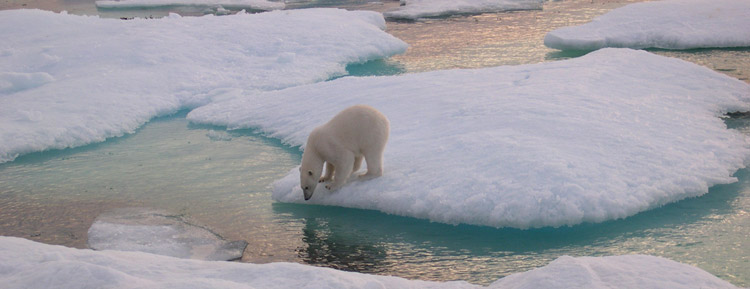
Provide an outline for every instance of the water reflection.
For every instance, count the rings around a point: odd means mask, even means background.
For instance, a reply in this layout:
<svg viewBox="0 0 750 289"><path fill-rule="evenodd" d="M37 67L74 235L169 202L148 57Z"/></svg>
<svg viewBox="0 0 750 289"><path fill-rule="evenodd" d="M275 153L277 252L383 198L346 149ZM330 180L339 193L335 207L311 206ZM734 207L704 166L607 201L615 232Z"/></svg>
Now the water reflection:
<svg viewBox="0 0 750 289"><path fill-rule="evenodd" d="M304 218L305 225L302 231L304 245L296 250L301 260L305 263L347 271L366 273L372 273L383 272L384 261L387 255L384 246L373 242L366 234L358 234L356 231L352 232L350 228L341 229L336 227L337 223L332 225L324 218Z"/></svg>
<svg viewBox="0 0 750 289"><path fill-rule="evenodd" d="M273 212L306 222L302 232L305 244L299 251L304 262L349 270L431 280L466 280L474 283L487 284L499 278L513 273L526 271L544 265L562 255L583 256L602 256L640 253L663 256L700 267L736 284L744 284L746 276L742 276L750 267L740 259L731 256L747 256L750 252L742 246L749 229L746 224L750 218L740 212L750 204L750 170L744 169L735 174L741 182L713 187L710 193L701 197L688 199L624 219L595 224L585 224L569 227L524 230L463 225L455 226L390 215L374 211L333 207L273 203ZM746 232L732 236L720 235L716 232L738 229Z"/></svg>

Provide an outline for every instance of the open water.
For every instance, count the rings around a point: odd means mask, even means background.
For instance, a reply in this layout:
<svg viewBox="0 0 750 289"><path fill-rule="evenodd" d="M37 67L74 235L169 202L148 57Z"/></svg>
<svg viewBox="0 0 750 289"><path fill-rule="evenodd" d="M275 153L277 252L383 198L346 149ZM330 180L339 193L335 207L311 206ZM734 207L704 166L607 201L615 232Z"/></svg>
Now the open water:
<svg viewBox="0 0 750 289"><path fill-rule="evenodd" d="M142 206L162 209L188 216L231 240L244 240L249 243L242 260L248 262L292 261L345 270L427 280L462 280L485 285L503 276L543 266L562 255L591 256L646 254L661 256L701 268L740 287L750 285L750 169L737 171L738 183L713 187L708 194L654 209L623 220L569 227L521 230L462 225L454 226L363 210L272 202L270 184L300 163L301 151L245 130L226 131L223 127L195 126L185 120L186 111L152 120L134 134L79 148L34 153L0 165L0 235L22 237L46 243L86 248L86 230L99 214L120 207ZM413 22L388 22L388 32L410 44L407 53L384 60L349 66L351 75L377 75L407 73L441 69L472 68L553 61L582 55L578 53L561 53L542 46L543 34L558 27L581 24L610 10L636 1L567 0L546 3L543 10L451 17ZM96 14L106 17L160 17L177 8L149 10L97 10L92 0L0 0L0 9L35 8L79 14ZM678 52L652 51L659 54L682 58L749 82L750 49L704 49ZM396 7L399 1L328 1L297 2L290 8L331 7L382 11ZM740 115L725 120L729 126L750 134L750 116ZM205 12L195 9L176 9L183 14L198 15Z"/></svg>

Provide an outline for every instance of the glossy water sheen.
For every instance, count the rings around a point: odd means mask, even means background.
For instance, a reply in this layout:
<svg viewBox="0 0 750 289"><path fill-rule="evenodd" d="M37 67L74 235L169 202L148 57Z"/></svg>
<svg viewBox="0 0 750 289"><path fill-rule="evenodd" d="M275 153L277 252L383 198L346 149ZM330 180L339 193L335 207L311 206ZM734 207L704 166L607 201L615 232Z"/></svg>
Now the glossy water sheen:
<svg viewBox="0 0 750 289"><path fill-rule="evenodd" d="M587 255L652 254L695 265L739 286L750 286L750 249L747 239L750 233L750 169L737 172L738 183L713 187L708 194L648 211L626 219L571 227L524 230L445 225L370 211L331 207L284 204L271 202L269 184L300 163L300 151L248 131L226 131L222 128L190 125L185 119L184 113L152 120L135 134L80 148L31 154L0 166L0 234L18 236L48 243L85 248L86 231L97 215L117 207L138 206L153 207L187 215L229 239L241 239L250 242L242 260L250 262L292 261L354 271L432 280L465 280L480 284L488 284L500 277L542 266L562 255L582 256ZM388 31L412 45L406 54L391 59L349 66L350 73L357 75L386 75L438 69L469 68L550 61L577 56L582 53L560 53L542 46L543 33L557 27L583 23L600 14L633 1L587 1L546 2L544 10L443 18L413 22L389 22ZM747 81L749 51L745 49L712 49L679 52L654 51L695 62ZM126 17L167 11L97 11L90 0L45 1L24 1L29 5L49 5L81 14L101 14L108 17ZM366 1L300 1L294 7L327 6L383 10L398 6L397 0L374 3ZM750 133L750 120L742 115L726 120L730 126ZM0 0L0 8L22 3L17 0Z"/></svg>

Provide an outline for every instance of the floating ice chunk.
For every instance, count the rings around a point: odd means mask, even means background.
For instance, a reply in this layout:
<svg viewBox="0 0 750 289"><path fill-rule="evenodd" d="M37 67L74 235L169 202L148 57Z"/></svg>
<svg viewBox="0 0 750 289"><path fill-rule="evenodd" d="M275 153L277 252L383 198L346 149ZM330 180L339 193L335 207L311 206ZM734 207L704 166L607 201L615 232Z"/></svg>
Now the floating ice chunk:
<svg viewBox="0 0 750 289"><path fill-rule="evenodd" d="M48 245L13 237L0 237L0 283L13 288L100 288L104 287L125 288L325 288L449 288L453 289L472 288L589 288L593 289L618 288L701 288L732 289L736 287L698 268L659 257L647 256L585 257L578 258L562 257L544 267L523 273L514 274L499 280L487 287L473 285L463 281L445 282L433 282L347 272L292 263L252 264L248 263L218 262L180 259L138 252L100 251L84 250Z"/></svg>
<svg viewBox="0 0 750 289"><path fill-rule="evenodd" d="M623 218L669 203L706 193L711 185L735 182L733 173L747 164L750 157L750 145L742 133L727 128L720 118L726 111L750 111L750 85L693 63L629 49L604 49L576 59L540 64L470 70L439 71L388 77L345 78L213 103L192 111L187 117L193 122L218 124L236 128L255 128L292 146L302 146L313 127L324 123L339 111L354 104L368 104L383 112L391 121L391 132L385 154L385 175L365 182L353 181L333 194L320 189L309 203L360 208L454 224L458 223L521 228L570 225ZM288 175L274 184L273 197L276 201L304 203L297 169L291 169Z"/></svg>
<svg viewBox="0 0 750 289"><path fill-rule="evenodd" d="M551 48L563 50L594 50L607 47L682 49L724 47L746 47L750 45L750 1L724 0L667 0L631 4L598 17L589 23L580 26L564 27L548 33L544 40L545 45Z"/></svg>
<svg viewBox="0 0 750 289"><path fill-rule="evenodd" d="M88 244L90 248L97 250L137 251L182 258L219 261L239 259L248 243L244 241L238 241L230 242L208 229L190 222L181 216L147 208L123 208L99 215L88 231Z"/></svg>
<svg viewBox="0 0 750 289"><path fill-rule="evenodd" d="M171 6L186 6L209 7L222 7L232 9L242 9L268 11L284 9L286 5L282 2L274 2L263 0L100 0L95 2L96 6L100 8L145 8Z"/></svg>
<svg viewBox="0 0 750 289"><path fill-rule="evenodd" d="M401 0L401 7L392 11L388 11L383 14L386 18L393 19L403 19L414 20L419 18L438 17L460 14L475 14L519 10L531 10L542 9L542 0Z"/></svg>
<svg viewBox="0 0 750 289"><path fill-rule="evenodd" d="M14 27L0 30L0 125L0 163L13 160L19 155L37 151L80 146L133 132L153 117L207 104L233 90L246 91L277 89L324 80L346 73L346 65L382 58L405 51L407 44L384 32L385 21L380 13L334 9L305 9L290 11L275 11L257 14L242 13L226 16L185 17L173 16L157 19L136 19L129 21L62 14L38 10L0 10L0 27Z"/></svg>
<svg viewBox="0 0 750 289"><path fill-rule="evenodd" d="M225 131L211 130L206 133L206 135L210 140L215 141L230 141L233 139L231 135L227 132Z"/></svg>

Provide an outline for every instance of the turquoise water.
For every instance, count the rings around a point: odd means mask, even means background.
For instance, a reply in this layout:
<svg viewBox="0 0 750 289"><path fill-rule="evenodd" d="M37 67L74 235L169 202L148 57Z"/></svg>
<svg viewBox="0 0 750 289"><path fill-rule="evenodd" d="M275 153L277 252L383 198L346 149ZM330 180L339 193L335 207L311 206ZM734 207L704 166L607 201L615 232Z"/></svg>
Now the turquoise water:
<svg viewBox="0 0 750 289"><path fill-rule="evenodd" d="M191 125L185 118L186 111L152 120L134 134L79 148L30 154L0 165L0 234L22 237L43 242L84 248L87 229L99 214L117 207L148 206L186 215L229 239L248 241L243 262L291 261L354 271L428 280L466 280L473 283L486 284L506 275L543 266L560 256L599 256L629 254L647 254L661 256L699 267L739 286L750 286L750 212L750 170L744 169L735 173L740 182L712 187L708 194L651 210L626 219L570 227L524 230L441 224L371 211L333 207L276 203L271 200L270 184L297 166L301 157L300 151L248 130L227 131L221 127ZM546 5L545 10L457 17L412 23L389 23L389 31L413 46L405 55L348 67L351 75L387 75L430 70L542 62L574 57L579 54L559 53L542 46L539 36L554 27L578 23L631 1L602 1L594 3L588 0L554 2ZM689 60L746 80L748 49L716 49L681 52L655 51ZM328 6L364 6L377 10L398 3L391 0L382 5L355 1L318 2L309 5ZM750 134L750 120L745 114L726 119L729 126ZM92 5L90 1L75 5Z"/></svg>

